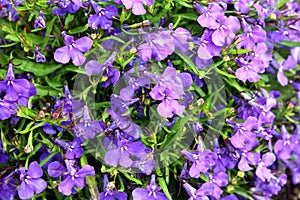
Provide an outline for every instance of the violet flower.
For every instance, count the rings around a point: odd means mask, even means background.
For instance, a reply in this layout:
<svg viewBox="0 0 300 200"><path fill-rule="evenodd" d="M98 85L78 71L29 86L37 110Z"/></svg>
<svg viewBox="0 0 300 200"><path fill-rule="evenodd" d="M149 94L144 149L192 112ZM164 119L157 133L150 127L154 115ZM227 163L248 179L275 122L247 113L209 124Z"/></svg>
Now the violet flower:
<svg viewBox="0 0 300 200"><path fill-rule="evenodd" d="M36 19L34 23L34 27L35 29L40 28L45 28L46 26L45 25L45 21L43 11L41 11L40 10L39 15Z"/></svg>
<svg viewBox="0 0 300 200"><path fill-rule="evenodd" d="M209 181L201 185L201 187L197 190L196 194L200 196L208 196L213 197L217 199L220 199L220 197L223 192L223 190L219 187L223 187L227 185L228 183L228 176L227 174L223 172L218 172L220 173L216 173L213 175L209 174L208 177L208 179Z"/></svg>
<svg viewBox="0 0 300 200"><path fill-rule="evenodd" d="M198 57L205 60L211 59L214 55L215 56L219 55L222 49L222 47L217 46L213 43L212 38L213 30L207 29L206 29L202 35L201 38L196 41L196 43L200 45L199 46L197 53Z"/></svg>
<svg viewBox="0 0 300 200"><path fill-rule="evenodd" d="M114 199L121 200L127 200L127 194L124 192L115 190L115 186L113 182L109 182L108 177L105 173L103 183L103 192L99 193L99 196L100 200L116 200Z"/></svg>
<svg viewBox="0 0 300 200"><path fill-rule="evenodd" d="M218 5L219 4L214 3L210 3L207 8L208 9L203 9L203 11L201 15L199 16L197 20L199 24L203 27L206 27L210 29L217 29L219 26L218 20L219 18L224 16L224 12L223 8Z"/></svg>
<svg viewBox="0 0 300 200"><path fill-rule="evenodd" d="M62 32L62 35L64 39L66 46L59 48L55 51L54 56L55 61L65 64L69 62L71 58L73 60L72 61L75 66L79 66L83 64L85 60L85 58L83 54L83 52L88 52L92 46L93 44L93 40L86 36L81 38L74 41L74 37L72 36L67 35L66 32Z"/></svg>
<svg viewBox="0 0 300 200"><path fill-rule="evenodd" d="M234 147L238 148L242 148L246 147L251 146L257 141L256 136L256 134L252 132L253 130L258 129L258 122L257 118L253 117L248 117L246 121L244 123L240 124L235 124L236 132L231 138L231 142Z"/></svg>
<svg viewBox="0 0 300 200"><path fill-rule="evenodd" d="M139 57L143 59L144 61L148 61L153 57L158 61L164 60L167 56L172 54L174 51L174 44L169 42L173 42L169 34L156 33L152 33L150 34L144 34L143 36L146 42L138 46L138 53Z"/></svg>
<svg viewBox="0 0 300 200"><path fill-rule="evenodd" d="M135 15L142 15L146 14L146 11L143 5L143 4L149 6L153 4L154 2L154 0L121 0L121 1L124 5L127 10L132 9L132 13Z"/></svg>
<svg viewBox="0 0 300 200"><path fill-rule="evenodd" d="M274 154L270 152L263 154L262 158L259 163L255 173L262 181L270 181L272 175L271 170L271 169L266 168L270 166L276 161L276 158Z"/></svg>
<svg viewBox="0 0 300 200"><path fill-rule="evenodd" d="M58 0L56 4L57 8L53 9L52 13L55 15L62 16L66 14L68 12L73 14L77 12L80 8L81 7L79 3L78 5L75 1L67 0Z"/></svg>
<svg viewBox="0 0 300 200"><path fill-rule="evenodd" d="M156 175L152 175L151 178L150 184L146 186L146 189L141 188L137 188L133 190L132 194L133 198L133 200L146 200L144 199L151 200L168 200L168 199L164 193L160 192L161 188L160 187L156 185L155 176Z"/></svg>
<svg viewBox="0 0 300 200"><path fill-rule="evenodd" d="M282 86L284 86L288 85L288 78L284 75L284 71L290 70L295 68L297 64L297 63L292 55L290 55L287 59L282 62L282 65L279 65L276 61L272 62L273 66L274 66L278 69L277 78L279 82Z"/></svg>
<svg viewBox="0 0 300 200"><path fill-rule="evenodd" d="M108 149L105 155L104 159L105 163L112 166L116 168L119 165L125 168L128 168L132 166L133 162L133 161L130 157L130 155L137 156L143 156L140 154L146 154L146 149L145 145L141 142L130 142L124 138L123 139L119 133L118 133L116 137L118 138L117 145L117 147L115 148Z"/></svg>
<svg viewBox="0 0 300 200"><path fill-rule="evenodd" d="M93 1L91 1L92 6L96 14L93 15L88 18L88 24L90 28L94 29L98 29L99 26L103 29L105 30L110 28L112 25L112 19L118 15L118 10L115 6L111 5L109 5L105 8L102 8L97 4Z"/></svg>
<svg viewBox="0 0 300 200"><path fill-rule="evenodd" d="M15 79L13 64L9 63L8 69L5 81L0 81L0 88L6 88L5 91L6 93L4 97L5 100L11 102L17 102L21 105L27 107L27 105L29 97L34 96L36 93L36 89L34 85L26 79L23 78L19 79ZM5 102L2 102L3 109L8 106ZM7 112L6 115L7 117Z"/></svg>
<svg viewBox="0 0 300 200"><path fill-rule="evenodd" d="M97 133L101 133L103 130L103 129L100 122L96 120L95 121L91 120L90 116L89 115L89 111L87 106L84 106L83 116L81 120L80 119L80 123L73 127L72 130L77 137L80 137L84 139L93 139Z"/></svg>
<svg viewBox="0 0 300 200"><path fill-rule="evenodd" d="M46 58L45 57L40 51L40 47L36 46L35 49L35 54L36 62L39 62L37 63L41 62L44 63L42 62L46 62Z"/></svg>
<svg viewBox="0 0 300 200"><path fill-rule="evenodd" d="M20 179L21 183L19 188L18 189L18 194L21 200L22 199L29 199L33 197L34 193L38 194L42 192L42 191L46 189L47 185L46 181L44 181L41 177L43 176L43 172L41 168L38 163L35 161L31 163L30 163L27 173L24 167L22 167L18 170L20 173Z"/></svg>
<svg viewBox="0 0 300 200"><path fill-rule="evenodd" d="M82 145L82 142L80 138L78 137L77 137L71 142L65 142L57 139L54 141L58 144L66 151L65 158L70 159L76 159L81 158L82 154L83 154L84 150L81 145Z"/></svg>
<svg viewBox="0 0 300 200"><path fill-rule="evenodd" d="M8 154L7 154L3 148L2 139L0 139L0 164L5 164L10 158Z"/></svg>
<svg viewBox="0 0 300 200"><path fill-rule="evenodd" d="M8 176L2 177L0 179L0 199L3 200L11 200L16 199L14 198L17 193L17 188L16 190L17 185L17 181L15 177L15 171L12 172L7 175Z"/></svg>
<svg viewBox="0 0 300 200"><path fill-rule="evenodd" d="M89 165L84 165L82 168L78 169L78 168L74 166L66 160L67 172L65 173L65 177L63 181L58 185L58 191L67 196L71 195L73 190L74 190L73 187L79 188L83 188L85 185L85 177L90 176L95 176L95 172L94 167L93 167Z"/></svg>
<svg viewBox="0 0 300 200"><path fill-rule="evenodd" d="M109 86L110 84L115 85L119 79L120 78L120 74L119 70L114 69L113 64L116 53L112 53L112 55L108 58L104 64L101 64L96 61L92 60L88 62L85 66L85 69L88 76L94 75L98 75L100 79L100 85L105 88Z"/></svg>

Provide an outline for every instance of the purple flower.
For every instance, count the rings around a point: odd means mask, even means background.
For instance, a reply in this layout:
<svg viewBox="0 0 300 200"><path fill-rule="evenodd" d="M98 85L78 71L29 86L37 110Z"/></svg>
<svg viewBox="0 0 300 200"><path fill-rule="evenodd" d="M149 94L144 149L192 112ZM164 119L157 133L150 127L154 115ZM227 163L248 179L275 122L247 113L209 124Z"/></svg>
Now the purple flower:
<svg viewBox="0 0 300 200"><path fill-rule="evenodd" d="M130 142L124 138L123 139L119 133L117 136L118 139L116 148L112 148L107 151L104 158L105 163L114 167L116 167L119 165L125 168L128 168L132 166L133 162L133 161L130 157L131 155L138 156L143 156L140 154L146 154L146 149L145 145L141 142Z"/></svg>
<svg viewBox="0 0 300 200"><path fill-rule="evenodd" d="M208 182L201 185L201 187L197 190L196 194L203 197L206 196L211 196L217 199L220 199L220 197L223 192L221 188L219 187L223 187L227 185L228 183L228 176L227 174L223 172L218 172L220 173L216 173L212 176L210 173L208 176Z"/></svg>
<svg viewBox="0 0 300 200"><path fill-rule="evenodd" d="M279 65L276 61L271 63L278 69L277 78L278 80L281 85L284 86L288 85L288 78L284 75L284 71L286 70L290 70L295 68L297 64L297 63L292 55L290 55L287 59L283 61L282 65Z"/></svg>
<svg viewBox="0 0 300 200"><path fill-rule="evenodd" d="M94 121L90 119L88 107L86 106L84 106L83 117L80 121L80 123L73 127L72 130L77 137L82 137L84 140L89 138L92 139L95 137L96 133L100 133L104 130L103 129L100 122L96 120Z"/></svg>
<svg viewBox="0 0 300 200"><path fill-rule="evenodd" d="M0 118L1 120L5 120L11 117L12 114L16 114L16 111L17 109L16 105L9 102L5 100L0 99Z"/></svg>
<svg viewBox="0 0 300 200"><path fill-rule="evenodd" d="M17 188L17 181L15 177L15 173L14 171L12 172L6 176L2 178L1 176L0 181L0 199L3 200L12 200L16 198L14 198L17 193L16 186Z"/></svg>
<svg viewBox="0 0 300 200"><path fill-rule="evenodd" d="M294 132L296 133L292 135L289 134L284 125L281 128L282 139L277 140L274 146L274 151L278 157L279 158L283 160L286 160L290 158L293 151L296 151L297 153L298 146L300 141L298 137L298 133Z"/></svg>
<svg viewBox="0 0 300 200"><path fill-rule="evenodd" d="M197 40L200 40L195 42L200 45L199 46L197 53L198 57L205 60L211 59L214 55L215 56L219 55L222 49L222 47L217 46L213 43L212 38L213 30L207 29L206 29L200 39Z"/></svg>
<svg viewBox="0 0 300 200"><path fill-rule="evenodd" d="M246 49L252 49L254 48L256 43L260 43L265 41L266 39L266 32L260 27L262 26L257 25L252 29L248 23L243 19L242 21L242 25L244 30L244 34L239 35L240 39L240 41L237 45L238 48L244 47Z"/></svg>
<svg viewBox="0 0 300 200"><path fill-rule="evenodd" d="M118 10L115 6L111 5L109 5L105 8L102 8L95 3L96 2L91 1L91 3L96 13L88 18L88 25L93 29L98 29L99 26L103 29L105 30L110 28L112 25L112 21L115 16L117 16L118 12Z"/></svg>
<svg viewBox="0 0 300 200"><path fill-rule="evenodd" d="M132 195L133 196L133 200L146 200L144 199L151 200L168 200L168 199L164 193L160 192L161 188L160 187L156 185L155 176L156 175L152 175L151 178L150 184L146 186L146 189L141 188L137 188L133 190Z"/></svg>
<svg viewBox="0 0 300 200"><path fill-rule="evenodd" d="M36 93L36 89L34 85L26 79L20 78L22 79L15 79L14 70L13 66L10 62L5 81L0 81L0 89L5 88L6 95L5 93L4 99L9 102L17 102L21 105L27 107L27 105L29 97L34 96ZM2 106L5 111L5 107L10 107L4 102L6 101L2 101L2 105L0 105L1 108ZM4 115L7 116L8 112Z"/></svg>
<svg viewBox="0 0 300 200"><path fill-rule="evenodd" d="M36 46L35 48L35 52L36 62L46 62L46 58L45 57L40 51L40 47Z"/></svg>
<svg viewBox="0 0 300 200"><path fill-rule="evenodd" d="M149 6L153 4L154 2L154 0L121 0L122 4L123 3L127 10L132 9L132 13L135 15L142 15L146 13L146 9L145 11L143 4Z"/></svg>
<svg viewBox="0 0 300 200"><path fill-rule="evenodd" d="M56 101L55 106L54 104L54 109L57 110L62 109L62 111L61 113L63 117L65 117L71 112L72 112L73 105L74 101L73 103L73 98L70 91L67 84L66 86L65 84L64 88L64 92L65 98L61 100Z"/></svg>
<svg viewBox="0 0 300 200"><path fill-rule="evenodd" d="M74 41L74 37L68 35L64 32L62 32L62 36L64 37L64 41L66 45L66 46L57 49L54 54L54 59L58 62L65 64L67 63L72 59L73 64L77 66L79 66L83 64L85 60L85 58L82 52L88 52L89 50L92 46L93 42L90 38L86 36L81 38Z"/></svg>
<svg viewBox="0 0 300 200"><path fill-rule="evenodd" d="M238 58L240 59L237 59L238 65L239 63L242 67L236 70L235 74L238 79L244 81L242 82L247 82L245 81L249 80L249 82L257 82L260 78L261 77L257 74L265 71L265 69L264 64L262 60L255 59L250 62L250 63L242 58Z"/></svg>
<svg viewBox="0 0 300 200"><path fill-rule="evenodd" d="M215 165L217 160L217 155L213 152L209 150L193 152L189 152L185 150L184 149L181 153L190 161L193 163L189 171L190 176L193 178L197 178L200 176L200 172L205 173L203 172L207 172L209 168Z"/></svg>
<svg viewBox="0 0 300 200"><path fill-rule="evenodd" d="M184 93L184 89L188 89L192 83L192 79L190 74L186 73L182 73L178 74L175 68L171 67L167 67L162 75L158 76L148 73L148 76L154 80L158 84L151 90L150 95L154 100L158 100L162 101L157 108L158 113L162 116L167 117L171 117L175 114L182 114L184 110L184 106L179 104L178 99L183 98Z"/></svg>
<svg viewBox="0 0 300 200"><path fill-rule="evenodd" d="M93 167L89 165L85 165L80 169L74 166L66 160L67 172L66 172L64 180L58 185L58 191L67 196L68 196L72 194L73 187L79 188L83 188L85 185L85 177L90 176L95 176L95 172L94 167Z"/></svg>
<svg viewBox="0 0 300 200"><path fill-rule="evenodd" d="M109 86L110 84L115 85L119 79L120 78L120 74L119 70L114 69L113 64L115 55L117 54L113 53L107 61L103 64L101 64L96 61L92 60L88 62L85 66L85 69L88 76L95 75L99 75L100 81L100 85L105 88Z"/></svg>
<svg viewBox="0 0 300 200"><path fill-rule="evenodd" d="M219 18L224 16L224 12L222 7L215 3L210 3L208 6L208 8L202 12L202 13L198 18L197 20L199 24L203 27L206 27L210 29L217 29L219 26L218 20Z"/></svg>
<svg viewBox="0 0 300 200"><path fill-rule="evenodd" d="M256 134L251 131L258 128L258 122L257 118L253 117L248 117L246 121L244 123L240 124L236 124L236 132L231 138L231 142L234 147L239 148L243 148L248 146L252 146L253 144L257 142L256 135Z"/></svg>
<svg viewBox="0 0 300 200"><path fill-rule="evenodd" d="M239 163L238 166L239 170L240 170L245 172L253 169L250 165L258 166L260 158L260 154L257 152L248 152L247 150L243 150L241 154L241 158Z"/></svg>
<svg viewBox="0 0 300 200"><path fill-rule="evenodd" d="M104 175L103 192L99 193L100 200L116 200L114 199L121 200L127 200L127 194L124 192L115 190L115 186L111 181L110 183L106 174Z"/></svg>
<svg viewBox="0 0 300 200"><path fill-rule="evenodd" d="M57 143L66 151L65 158L70 159L76 159L81 158L82 155L84 151L81 145L82 145L82 142L80 138L78 137L71 142L66 142L56 139L55 142Z"/></svg>
<svg viewBox="0 0 300 200"><path fill-rule="evenodd" d="M11 2L7 0L4 0L0 1L0 18L9 18L12 20L10 21L16 22L19 18L19 16L17 16L17 12L14 8Z"/></svg>
<svg viewBox="0 0 300 200"><path fill-rule="evenodd" d="M77 2L69 0L59 0L56 2L56 6L58 6L58 8L53 9L52 13L55 15L62 16L66 14L68 12L73 14L77 12L80 8L80 5L77 4Z"/></svg>
<svg viewBox="0 0 300 200"><path fill-rule="evenodd" d="M41 177L43 176L43 172L41 168L37 162L35 161L30 164L27 173L24 167L19 168L20 175L20 179L21 183L19 188L18 189L18 194L21 200L22 199L29 199L33 197L34 193L38 194L42 192L42 191L46 189L47 185L46 181L44 181Z"/></svg>
<svg viewBox="0 0 300 200"><path fill-rule="evenodd" d="M51 162L48 166L47 171L49 176L54 178L61 177L59 176L63 175L64 170L65 172L65 167L59 162L57 161L53 161L55 162Z"/></svg>
<svg viewBox="0 0 300 200"><path fill-rule="evenodd" d="M270 152L263 154L262 158L259 163L255 173L262 181L270 181L272 175L271 170L271 169L266 168L270 166L276 161L276 158L274 154Z"/></svg>
<svg viewBox="0 0 300 200"><path fill-rule="evenodd" d="M39 15L36 19L34 23L34 27L35 29L40 28L45 28L45 22L44 15L42 11L41 12L40 10Z"/></svg>
<svg viewBox="0 0 300 200"><path fill-rule="evenodd" d="M158 61L164 60L167 56L172 54L174 51L174 45L172 40L169 34L165 34L162 32L160 33L144 34L144 38L146 42L138 46L138 53L139 57L143 59L144 61L148 61L153 57Z"/></svg>
<svg viewBox="0 0 300 200"><path fill-rule="evenodd" d="M182 53L186 53L189 49L189 45L188 40L191 39L191 33L187 30L183 28L180 27L175 30L171 30L173 29L173 23L169 24L169 30L167 31L163 31L162 34L169 34L170 39L171 39L169 43L170 45L174 45L174 50L177 49Z"/></svg>

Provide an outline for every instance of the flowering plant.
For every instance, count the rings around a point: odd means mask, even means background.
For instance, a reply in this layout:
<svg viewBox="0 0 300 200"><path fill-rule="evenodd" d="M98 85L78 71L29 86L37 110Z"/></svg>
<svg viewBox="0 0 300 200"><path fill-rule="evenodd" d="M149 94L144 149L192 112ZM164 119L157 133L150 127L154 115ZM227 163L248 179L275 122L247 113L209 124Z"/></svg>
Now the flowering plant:
<svg viewBox="0 0 300 200"><path fill-rule="evenodd" d="M284 193L286 187L295 187L300 181L300 120L300 7L298 2L293 0L264 0L260 1L246 0L193 1L187 0L47 0L0 0L0 199L43 199L146 200L273 199L293 199L290 193Z"/></svg>

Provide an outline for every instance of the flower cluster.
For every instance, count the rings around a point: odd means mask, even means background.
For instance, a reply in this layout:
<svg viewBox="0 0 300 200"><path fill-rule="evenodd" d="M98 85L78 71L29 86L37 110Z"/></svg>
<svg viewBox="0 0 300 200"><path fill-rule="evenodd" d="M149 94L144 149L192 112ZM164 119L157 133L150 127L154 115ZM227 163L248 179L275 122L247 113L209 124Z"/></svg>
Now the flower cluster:
<svg viewBox="0 0 300 200"><path fill-rule="evenodd" d="M297 147L300 143L300 9L298 1L285 1L223 0L214 2L146 0L118 0L110 1L78 0L55 0L30 2L19 0L14 1L0 0L0 136L0 199L64 199L66 195L71 199L127 200L218 199L225 200L248 199L294 199L288 194L283 194L284 189L300 183L300 151Z"/></svg>

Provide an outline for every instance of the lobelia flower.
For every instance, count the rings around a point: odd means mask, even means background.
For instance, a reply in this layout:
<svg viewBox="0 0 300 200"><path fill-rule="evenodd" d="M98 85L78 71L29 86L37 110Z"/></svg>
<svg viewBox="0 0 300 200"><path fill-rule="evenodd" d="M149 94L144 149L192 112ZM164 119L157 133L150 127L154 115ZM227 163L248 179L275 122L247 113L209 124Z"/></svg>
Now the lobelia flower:
<svg viewBox="0 0 300 200"><path fill-rule="evenodd" d="M35 161L31 163L30 163L27 173L24 167L22 167L18 170L20 173L20 179L21 183L19 188L18 189L18 194L21 200L22 199L29 199L33 197L34 193L38 194L42 192L42 191L46 189L47 185L46 181L44 181L41 177L43 176L43 172L41 168L38 163Z"/></svg>
<svg viewBox="0 0 300 200"><path fill-rule="evenodd" d="M145 175L150 175L153 171L156 165L156 163L154 159L154 154L153 150L149 149L145 148L147 149L144 149L145 153L135 154L139 159L138 160L134 160L133 163L132 167L134 167L138 168L141 172L147 174Z"/></svg>
<svg viewBox="0 0 300 200"><path fill-rule="evenodd" d="M272 62L273 66L277 68L278 69L277 78L279 82L282 86L284 86L288 85L288 78L284 75L284 71L294 69L296 67L297 63L292 55L290 55L287 59L282 62L282 65L279 65L277 61Z"/></svg>
<svg viewBox="0 0 300 200"><path fill-rule="evenodd" d="M151 179L150 184L146 186L146 189L141 188L137 188L133 190L132 194L133 198L133 200L146 200L144 199L151 200L168 200L168 199L164 193L160 192L161 188L160 187L156 185L155 177L154 173L151 177Z"/></svg>
<svg viewBox="0 0 300 200"><path fill-rule="evenodd" d="M73 166L72 162L70 163L67 159L65 163L66 163L67 171L64 175L65 178L64 179L58 186L58 191L67 196L71 195L74 189L73 187L79 188L83 188L85 185L85 177L90 176L95 176L95 172L94 167L93 167L89 165L85 165L81 168L80 169L75 166Z"/></svg>
<svg viewBox="0 0 300 200"><path fill-rule="evenodd" d="M164 60L167 56L172 54L174 51L174 44L170 43L172 40L169 34L165 34L161 32L162 33L158 33L144 34L143 37L145 39L146 43L144 43L138 46L138 53L139 57L143 59L144 61L148 61L153 57L158 61Z"/></svg>
<svg viewBox="0 0 300 200"><path fill-rule="evenodd" d="M271 169L266 168L270 166L276 161L276 158L274 154L270 152L268 152L263 155L261 160L260 160L257 168L255 174L263 181L270 181L272 175L271 170Z"/></svg>
<svg viewBox="0 0 300 200"><path fill-rule="evenodd" d="M237 69L235 73L236 77L244 82L246 82L248 79L250 83L251 82L257 82L260 78L261 77L257 74L259 73L263 73L265 70L264 64L262 60L255 59L250 62L247 61L243 58L238 58L237 61L238 64L242 66L242 67Z"/></svg>
<svg viewBox="0 0 300 200"><path fill-rule="evenodd" d="M265 182L258 178L256 178L255 183L255 188L251 188L251 191L253 191L255 195L254 196L256 199L261 200L265 200L265 199L274 195L276 195L281 191L283 186L287 183L287 175L285 174L274 176L273 174L269 182ZM270 197L269 199L271 199Z"/></svg>
<svg viewBox="0 0 300 200"><path fill-rule="evenodd" d="M188 152L187 150L182 150L181 152L187 159L193 163L189 171L190 176L193 178L197 178L200 176L200 172L203 172L201 173L207 172L209 168L215 165L217 160L217 155L213 152L209 150L192 152Z"/></svg>
<svg viewBox="0 0 300 200"><path fill-rule="evenodd" d="M53 9L52 13L55 15L62 16L66 14L68 12L73 14L77 12L80 9L81 5L82 4L78 4L78 1L64 0L59 0L56 2L56 6L58 6L58 8Z"/></svg>
<svg viewBox="0 0 300 200"><path fill-rule="evenodd" d="M45 21L43 11L41 11L40 10L39 15L34 22L34 27L35 29L40 28L45 28Z"/></svg>
<svg viewBox="0 0 300 200"><path fill-rule="evenodd" d="M253 146L253 144L257 143L256 134L251 131L258 128L258 122L257 118L249 116L247 119L244 123L240 124L235 124L235 128L236 130L235 134L231 137L231 140L230 140L233 146L237 148L243 148L251 146Z"/></svg>
<svg viewBox="0 0 300 200"><path fill-rule="evenodd" d="M100 80L100 84L101 86L106 88L107 87L111 84L115 86L120 77L120 71L115 69L114 70L113 64L116 53L113 53L104 64L101 64L96 61L92 60L88 62L85 66L85 69L88 76L95 75L99 75Z"/></svg>
<svg viewBox="0 0 300 200"><path fill-rule="evenodd" d="M281 137L282 139L277 140L274 146L274 151L275 153L280 159L285 160L289 159L291 156L292 152L297 151L300 140L298 137L298 133L296 131L294 135L290 135L286 129L287 128L283 125L281 128Z"/></svg>
<svg viewBox="0 0 300 200"><path fill-rule="evenodd" d="M154 80L158 84L151 90L150 95L154 100L158 100L162 101L157 108L158 113L162 116L167 117L171 117L175 114L182 114L184 110L184 106L179 104L178 99L183 98L184 93L184 89L188 89L192 83L192 79L190 74L186 73L182 73L178 74L175 68L171 67L167 67L162 75L158 76L148 73L148 76Z"/></svg>
<svg viewBox="0 0 300 200"><path fill-rule="evenodd" d="M262 28L261 26L257 25L254 26L252 30L251 26L243 19L242 20L242 25L244 32L243 34L239 35L238 35L240 42L236 45L238 49L244 47L244 49L250 49L252 50L255 46L256 43L260 43L265 42L266 38L266 33Z"/></svg>
<svg viewBox="0 0 300 200"><path fill-rule="evenodd" d="M34 85L34 84L23 78L19 79L15 79L13 64L9 63L8 69L5 81L0 81L0 88L5 88L6 95L5 93L4 99L8 102L17 102L21 105L27 107L27 105L29 97L34 96L36 93L36 89ZM5 102L6 101L2 102L3 109L8 106ZM7 115L9 113L6 113L6 117Z"/></svg>
<svg viewBox="0 0 300 200"><path fill-rule="evenodd" d="M76 136L85 139L92 139L95 137L96 133L100 133L103 132L103 128L101 125L100 121L94 120L96 121L91 120L89 113L88 107L85 104L83 112L83 116L79 123L72 128L72 130Z"/></svg>
<svg viewBox="0 0 300 200"><path fill-rule="evenodd" d="M218 172L220 173L214 173L214 175L208 174L208 182L205 183L201 185L201 187L197 190L196 194L200 196L208 196L213 197L217 199L220 199L221 193L222 195L223 191L220 187L223 187L227 185L228 183L228 176L227 174L223 172Z"/></svg>
<svg viewBox="0 0 300 200"><path fill-rule="evenodd" d="M219 4L213 3L209 3L207 9L205 9L203 8L201 13L202 13L198 18L197 20L199 24L203 27L206 27L210 29L215 29L219 27L219 23L217 21L220 17L224 16L224 12L223 8L218 5Z"/></svg>
<svg viewBox="0 0 300 200"><path fill-rule="evenodd" d="M200 45L199 46L197 53L198 57L205 60L211 59L214 55L215 56L219 55L222 49L222 47L217 46L213 43L212 38L213 30L207 29L206 29L200 39L198 37L198 41L195 42Z"/></svg>
<svg viewBox="0 0 300 200"><path fill-rule="evenodd" d="M116 168L119 165L125 168L128 168L132 166L133 162L129 155L138 156L140 157L146 154L146 149L145 145L141 142L131 142L131 143L126 139L121 137L120 133L117 133L117 146L109 149L107 151L104 158L105 163L112 166Z"/></svg>
<svg viewBox="0 0 300 200"><path fill-rule="evenodd" d="M121 0L121 1L124 5L127 10L132 9L132 13L135 15L142 15L146 14L146 11L143 5L143 4L147 6L149 6L153 4L154 2L154 0Z"/></svg>
<svg viewBox="0 0 300 200"><path fill-rule="evenodd" d="M93 15L88 18L88 24L90 28L94 29L98 29L99 26L103 29L105 30L111 28L113 18L117 16L118 14L118 10L115 6L111 5L109 5L105 8L102 8L97 4L93 1L91 1L92 6L96 14Z"/></svg>
<svg viewBox="0 0 300 200"><path fill-rule="evenodd" d="M54 56L55 61L65 64L69 62L71 58L73 60L72 61L75 66L79 66L83 64L85 60L85 58L83 54L83 52L88 52L92 46L93 44L93 40L86 36L81 38L74 41L74 37L72 36L67 35L66 32L62 32L62 35L64 39L66 46L56 49Z"/></svg>
<svg viewBox="0 0 300 200"><path fill-rule="evenodd" d="M240 157L241 157L239 164L238 162L238 169L244 172L254 169L249 165L257 166L259 163L260 158L260 154L257 152L249 152L249 151L245 149L240 153Z"/></svg>
<svg viewBox="0 0 300 200"><path fill-rule="evenodd" d="M11 117L11 115L16 114L17 107L16 105L9 102L4 99L5 100L0 99L0 118L1 120L5 120Z"/></svg>
<svg viewBox="0 0 300 200"><path fill-rule="evenodd" d="M186 182L184 182L183 186L188 194L190 198L187 200L208 200L210 199L206 196L201 195L197 193L197 190L188 183Z"/></svg>
<svg viewBox="0 0 300 200"><path fill-rule="evenodd" d="M55 106L54 104L54 109L57 110L62 109L62 111L61 113L63 117L68 116L66 115L73 111L72 109L73 107L73 98L70 91L68 87L68 85L64 85L64 92L65 98L61 100L56 101Z"/></svg>
<svg viewBox="0 0 300 200"><path fill-rule="evenodd" d="M113 182L109 182L108 176L105 173L103 183L103 192L99 193L99 196L100 200L116 200L114 199L121 200L127 200L127 194L124 192L115 190L115 184Z"/></svg>
<svg viewBox="0 0 300 200"><path fill-rule="evenodd" d="M70 159L76 159L81 158L82 154L83 154L84 150L81 145L82 145L82 142L80 138L78 137L77 137L71 142L66 142L56 139L55 138L55 142L61 146L66 152L65 154L65 158Z"/></svg>
<svg viewBox="0 0 300 200"><path fill-rule="evenodd" d="M14 8L11 2L12 1L5 0L1 0L0 3L0 18L7 18L12 21L15 22L19 19L19 15L18 17L17 12ZM16 4L15 6L17 6Z"/></svg>
<svg viewBox="0 0 300 200"><path fill-rule="evenodd" d="M249 0L237 0L234 5L234 8L239 12L244 13L248 13L252 10L250 10L250 5L248 5L253 3Z"/></svg>
<svg viewBox="0 0 300 200"><path fill-rule="evenodd" d="M40 51L40 47L36 46L35 49L35 54L36 62L39 62L37 63L41 62L44 63L42 62L46 62L46 58L45 57Z"/></svg>
<svg viewBox="0 0 300 200"><path fill-rule="evenodd" d="M15 171L13 171L6 176L2 178L1 176L0 181L0 200L13 200L17 192L16 185L17 187L17 181L15 177Z"/></svg>

